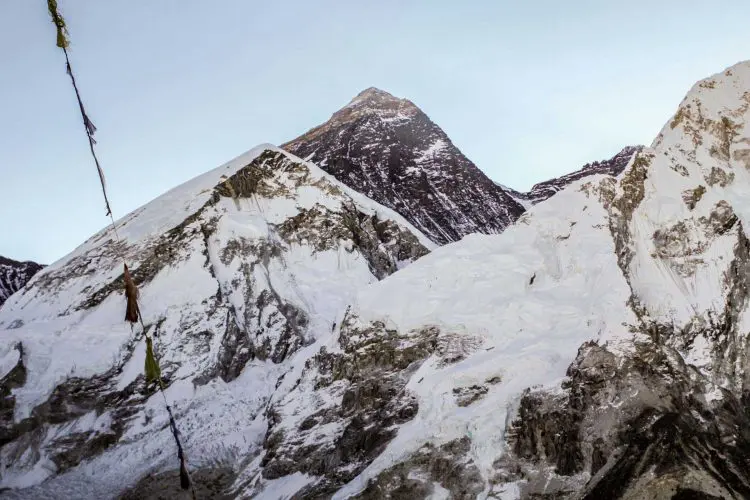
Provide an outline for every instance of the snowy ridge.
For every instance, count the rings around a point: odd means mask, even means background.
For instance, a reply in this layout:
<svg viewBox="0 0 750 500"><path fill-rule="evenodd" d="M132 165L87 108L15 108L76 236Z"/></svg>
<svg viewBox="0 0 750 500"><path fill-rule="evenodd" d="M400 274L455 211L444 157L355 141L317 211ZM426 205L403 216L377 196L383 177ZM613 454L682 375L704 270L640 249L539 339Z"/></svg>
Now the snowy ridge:
<svg viewBox="0 0 750 500"><path fill-rule="evenodd" d="M746 195L750 182L750 63L744 62L695 85L652 146L632 157L621 179L596 177L572 184L547 202L537 205L499 237L474 236L438 250L414 266L360 293L351 314L365 323L381 319L399 332L416 331L422 325L436 325L443 334L477 338L476 344L458 364L441 367L434 353L413 373L407 386L419 397L419 413L360 476L337 494L338 499L359 491L390 491L398 463L413 461L427 443L437 446L469 437L471 444L455 459L470 476L476 469L485 481L478 481L474 493L480 497L503 498L577 491L576 498L613 498L640 491L645 497L655 498L662 484L613 479L587 468L583 450L580 463L561 461L553 444L544 453L525 443L533 418L512 425L513 436L505 438L505 423L513 415L502 415L516 404L531 409L536 402L530 395L517 403L524 387L555 387L564 376L577 376L576 363L587 363L591 340L626 364L638 361L643 344L689 363L703 372L685 372L685 384L698 384L687 392L705 395L704 412L721 414L721 398L740 397L748 387L748 371L731 363L748 364L748 353L743 350L749 330L746 273L750 265L746 232L750 207ZM677 488L714 494L723 498L746 497L748 485L734 476L704 477L706 469L695 468L695 457L682 462L670 455L659 459L681 473L671 479ZM631 389L608 396L612 407L627 411L655 411ZM557 478L537 465L514 477L508 465L527 454L551 461L558 471ZM450 396L461 395L468 385L481 397L465 409ZM677 384L672 378L648 380L651 392ZM695 404L664 394L664 405ZM699 422L684 422L696 436L704 432ZM555 421L539 413L547 432L554 431ZM577 448L586 435L582 429L569 446ZM668 446L680 446L673 432ZM495 385L485 382L497 376L502 380ZM441 482L439 476L428 475L427 481ZM448 480L440 485L457 493ZM731 446L722 452L734 457Z"/></svg>
<svg viewBox="0 0 750 500"><path fill-rule="evenodd" d="M145 475L175 467L173 448L161 397L143 383L144 348L140 329L131 330L124 322L120 251L126 256L139 289L146 325L156 339L156 349L192 467L200 474L203 469L234 457L255 454L265 432L263 408L284 374L293 373L314 349L316 341L330 337L333 323L359 288L389 274L428 252L433 245L400 217L345 187L314 166L266 144L169 192L121 219L117 227L124 244L118 246L107 228L39 274L31 285L12 297L0 313L2 384L13 396L0 424L2 487L27 488L53 477L36 489L19 490L21 497L89 491L98 498L108 498Z"/></svg>
<svg viewBox="0 0 750 500"><path fill-rule="evenodd" d="M533 207L500 236L473 235L439 249L404 270L358 293L334 337L306 367L296 387L283 397L274 397L263 476L270 481L249 491L261 498L272 498L276 488L294 487L302 497L381 498L397 493L424 499L437 494L458 498L526 498L542 496L580 498L669 498L672 493L746 499L750 492L746 453L750 440L733 430L750 424L746 415L735 411L748 388L748 282L750 242L746 234L750 157L750 63L741 63L695 86L652 146L630 156L621 176L600 175L573 182L552 198ZM352 444L354 430L364 437Z"/></svg>
<svg viewBox="0 0 750 500"><path fill-rule="evenodd" d="M418 264L359 294L353 313L363 324L384 319L389 327L406 333L430 324L438 329L437 341L449 346L450 356L433 355L415 372L405 388L417 394L420 409L416 418L403 426L398 435L364 473L335 497L342 498L359 490L382 471L406 459L428 443L438 446L467 437L472 441L470 456L476 468L489 475L504 443L504 428L513 411L514 399L528 386L553 384L561 379L580 345L587 340L615 338L628 332L621 324L634 320L623 306L628 297L628 286L618 269L611 237L604 231L595 231L595 226L606 224L606 212L600 204L571 189L535 209L526 221L508 228L502 237L472 235L458 243L438 249ZM483 387L483 396L476 402L464 408L455 389ZM418 303L411 298L419 296L426 297Z"/></svg>
<svg viewBox="0 0 750 500"><path fill-rule="evenodd" d="M652 145L630 156L617 178L607 172L573 180L548 200L534 205L502 234L472 235L434 250L425 237L393 212L346 188L309 163L268 146L163 196L123 219L126 244L118 250L106 230L40 274L0 310L0 365L5 405L0 413L0 486L15 488L8 498L75 497L85 490L97 498L147 498L176 492L173 449L160 399L142 381L142 339L120 322L123 305L117 251L124 251L133 265L187 451L201 497L275 498L432 498L489 499L574 498L750 498L750 415L745 411L750 391L750 281L750 202L750 62L743 62L695 85ZM351 137L381 122L374 108L400 122L405 108L393 97L370 88L341 112L363 114ZM450 143L435 135L407 152L412 159L450 154ZM461 203L446 190L429 193L458 221L470 222ZM389 170L361 168L351 174L388 177ZM402 146L356 139L378 152ZM319 138L340 129L325 127L309 134ZM450 226L433 219L448 240Z"/></svg>

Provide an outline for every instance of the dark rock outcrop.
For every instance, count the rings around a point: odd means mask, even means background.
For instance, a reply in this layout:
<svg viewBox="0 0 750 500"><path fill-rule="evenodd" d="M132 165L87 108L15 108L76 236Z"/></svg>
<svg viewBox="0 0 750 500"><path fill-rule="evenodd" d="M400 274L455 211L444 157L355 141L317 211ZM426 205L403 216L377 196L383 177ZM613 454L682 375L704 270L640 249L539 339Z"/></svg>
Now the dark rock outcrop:
<svg viewBox="0 0 750 500"><path fill-rule="evenodd" d="M396 211L437 243L443 244L458 240L470 233L497 234L514 222L532 205L546 200L573 182L597 174L616 176L622 172L635 153L642 150L642 146L627 146L610 159L588 163L577 171L536 184L529 192L523 193L493 182L455 147L445 133L411 102L375 88L369 88L361 93L324 123L280 147L316 164L348 186Z"/></svg>
<svg viewBox="0 0 750 500"><path fill-rule="evenodd" d="M19 290L38 272L45 267L43 265L30 261L21 262L0 256L0 307L14 293Z"/></svg>
<svg viewBox="0 0 750 500"><path fill-rule="evenodd" d="M522 498L635 498L679 498L678 492L694 492L696 498L750 498L750 415L747 411L747 398L721 389L718 401L705 396L714 386L696 370L685 363L677 352L655 340L638 346L636 355L620 357L593 342L584 345L568 371L563 395L527 391L521 400L517 417L508 433L512 453L503 459L502 469L516 471L516 479L523 479Z"/></svg>
<svg viewBox="0 0 750 500"><path fill-rule="evenodd" d="M375 478L369 481L366 488L354 498L358 500L374 500L386 498L398 499L417 498L430 498L435 492L435 484L448 491L451 498L458 500L474 500L483 490L485 485L478 468L469 456L471 441L467 438L461 438L437 447L431 444L427 444L405 462L400 463L381 473Z"/></svg>
<svg viewBox="0 0 750 500"><path fill-rule="evenodd" d="M180 488L179 471L170 471L162 473L149 475L143 478L132 488L119 497L119 500L174 500L183 499L188 500L192 498L191 493ZM204 468L193 471L191 475L195 490L195 498L218 500L233 500L237 496L231 492L231 487L236 475L232 468Z"/></svg>
<svg viewBox="0 0 750 500"><path fill-rule="evenodd" d="M268 409L269 428L264 445L266 453L262 462L264 479L273 479L299 472L320 478L297 493L296 498L324 498L353 478L380 454L396 435L398 426L414 418L418 410L417 398L404 388L410 376L428 356L439 350L437 328L428 328L402 336L379 322L362 326L355 317L348 316L342 323L340 340L342 353L330 353L323 349L307 363L302 377L289 395ZM318 394L312 407L303 404L300 395L312 389ZM334 436L329 436L325 429L336 428Z"/></svg>

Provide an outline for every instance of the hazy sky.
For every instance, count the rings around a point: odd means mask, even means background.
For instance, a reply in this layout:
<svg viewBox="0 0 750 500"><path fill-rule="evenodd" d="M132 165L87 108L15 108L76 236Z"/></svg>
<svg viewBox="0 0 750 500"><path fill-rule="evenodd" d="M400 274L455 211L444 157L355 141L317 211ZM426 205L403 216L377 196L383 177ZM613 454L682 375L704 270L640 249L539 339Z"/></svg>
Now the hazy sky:
<svg viewBox="0 0 750 500"><path fill-rule="evenodd" d="M362 90L372 85L413 101L443 128L461 150L492 178L518 190L615 153L625 144L650 143L693 83L750 56L750 1L692 1L413 1L57 0L70 28L72 60L89 114L99 129L97 138L115 215L122 216L172 187L222 163L261 142L281 143L320 123ZM96 175L44 0L0 0L0 255L49 263L63 256L107 223Z"/></svg>

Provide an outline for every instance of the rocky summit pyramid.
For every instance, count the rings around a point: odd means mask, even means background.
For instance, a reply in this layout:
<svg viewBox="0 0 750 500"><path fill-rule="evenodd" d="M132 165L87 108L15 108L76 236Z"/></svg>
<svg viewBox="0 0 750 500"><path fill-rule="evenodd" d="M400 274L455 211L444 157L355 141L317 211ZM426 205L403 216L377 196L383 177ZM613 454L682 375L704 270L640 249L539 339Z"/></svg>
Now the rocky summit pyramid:
<svg viewBox="0 0 750 500"><path fill-rule="evenodd" d="M273 147L261 147L166 194L120 221L122 244L105 230L39 274L0 309L0 466L0 485L6 498L180 498L176 457L162 398L143 382L143 334L124 325L120 254L132 262L149 330L152 334L199 498L634 499L750 499L750 292L750 200L750 62L743 62L694 85L652 145L635 153L617 178L603 173L574 181L548 199L537 203L501 234L474 234L438 248L404 218L342 185L313 165Z"/></svg>
<svg viewBox="0 0 750 500"><path fill-rule="evenodd" d="M0 306L14 293L21 289L34 275L44 267L37 263L30 261L21 262L0 256Z"/></svg>
<svg viewBox="0 0 750 500"><path fill-rule="evenodd" d="M500 233L524 211L524 207L495 184L454 146L445 133L411 102L375 88L369 88L358 95L345 107L333 114L330 120L282 146L285 150L315 163L345 184L402 215L432 240L441 244L457 240L469 233Z"/></svg>

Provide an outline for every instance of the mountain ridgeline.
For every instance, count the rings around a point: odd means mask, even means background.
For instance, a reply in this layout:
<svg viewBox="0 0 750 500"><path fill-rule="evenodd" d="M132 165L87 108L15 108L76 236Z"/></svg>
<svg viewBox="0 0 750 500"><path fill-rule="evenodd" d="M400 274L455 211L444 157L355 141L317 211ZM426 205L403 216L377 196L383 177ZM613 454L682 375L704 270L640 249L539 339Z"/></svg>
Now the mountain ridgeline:
<svg viewBox="0 0 750 500"><path fill-rule="evenodd" d="M501 186L507 192L516 200L527 208L542 201L546 200L572 183L593 175L606 175L616 177L621 174L632 159L644 147L640 146L627 146L609 160L596 161L585 165L580 169L565 175L535 184L530 191L523 193Z"/></svg>
<svg viewBox="0 0 750 500"><path fill-rule="evenodd" d="M493 182L454 146L445 132L409 100L397 98L382 90L370 88L362 92L327 121L280 147L292 153L315 163L342 183L399 213L436 243L443 244L458 240L470 233L496 234L503 231L532 205L548 198L567 185L584 177L599 174L618 175L639 147L626 147L612 159L592 163L573 173L535 185L529 193L521 193Z"/></svg>
<svg viewBox="0 0 750 500"><path fill-rule="evenodd" d="M494 184L453 146L443 132L411 103L370 88L321 126L280 148L264 144L162 195L117 221L120 243L108 228L94 235L69 255L41 270L0 308L0 485L3 498L181 498L177 454L162 396L144 378L144 332L124 323L122 254L140 291L145 330L149 332L198 498L545 500L750 499L750 199L750 62L742 62L695 84L649 147L627 148L612 158L519 193Z"/></svg>

